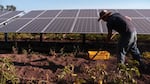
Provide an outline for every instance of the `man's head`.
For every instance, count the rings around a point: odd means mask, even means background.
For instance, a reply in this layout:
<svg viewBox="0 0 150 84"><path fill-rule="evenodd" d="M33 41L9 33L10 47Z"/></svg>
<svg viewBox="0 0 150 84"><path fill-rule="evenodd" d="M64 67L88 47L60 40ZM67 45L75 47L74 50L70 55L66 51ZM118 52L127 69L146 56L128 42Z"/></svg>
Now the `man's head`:
<svg viewBox="0 0 150 84"><path fill-rule="evenodd" d="M98 21L102 20L101 19L105 21L107 20L107 17L111 15L111 12L107 10L103 10L99 13L99 17Z"/></svg>

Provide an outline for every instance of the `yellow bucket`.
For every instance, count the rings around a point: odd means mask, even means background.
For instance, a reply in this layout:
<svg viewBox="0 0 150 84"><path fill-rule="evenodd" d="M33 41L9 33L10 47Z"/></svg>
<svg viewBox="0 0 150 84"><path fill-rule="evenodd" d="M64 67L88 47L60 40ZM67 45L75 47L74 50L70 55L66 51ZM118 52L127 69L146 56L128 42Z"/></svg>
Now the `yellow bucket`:
<svg viewBox="0 0 150 84"><path fill-rule="evenodd" d="M106 60L110 58L110 53L107 51L88 51L89 55L89 58L93 60Z"/></svg>

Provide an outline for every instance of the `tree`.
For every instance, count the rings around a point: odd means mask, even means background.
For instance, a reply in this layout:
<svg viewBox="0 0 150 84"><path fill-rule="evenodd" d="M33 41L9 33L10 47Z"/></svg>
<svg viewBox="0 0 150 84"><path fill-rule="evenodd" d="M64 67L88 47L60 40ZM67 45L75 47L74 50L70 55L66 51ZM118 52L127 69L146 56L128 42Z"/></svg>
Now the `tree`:
<svg viewBox="0 0 150 84"><path fill-rule="evenodd" d="M2 5L0 5L0 11L5 11L3 10L11 11L15 11L16 9L17 8L13 5L6 5L6 7L5 7Z"/></svg>
<svg viewBox="0 0 150 84"><path fill-rule="evenodd" d="M0 11L3 11L4 10L4 6L2 5L0 5Z"/></svg>
<svg viewBox="0 0 150 84"><path fill-rule="evenodd" d="M13 5L7 5L6 8L6 10L11 11L15 11L16 9L17 8Z"/></svg>

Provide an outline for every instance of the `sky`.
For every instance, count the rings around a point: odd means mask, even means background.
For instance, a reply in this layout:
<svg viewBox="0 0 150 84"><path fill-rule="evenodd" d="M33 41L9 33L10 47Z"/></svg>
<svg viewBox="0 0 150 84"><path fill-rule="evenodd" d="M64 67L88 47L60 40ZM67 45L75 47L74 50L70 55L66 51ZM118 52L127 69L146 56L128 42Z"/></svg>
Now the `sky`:
<svg viewBox="0 0 150 84"><path fill-rule="evenodd" d="M29 11L32 10L45 10L62 9L150 9L150 0L0 0L0 4L5 6L8 5L12 5L16 6L17 10Z"/></svg>

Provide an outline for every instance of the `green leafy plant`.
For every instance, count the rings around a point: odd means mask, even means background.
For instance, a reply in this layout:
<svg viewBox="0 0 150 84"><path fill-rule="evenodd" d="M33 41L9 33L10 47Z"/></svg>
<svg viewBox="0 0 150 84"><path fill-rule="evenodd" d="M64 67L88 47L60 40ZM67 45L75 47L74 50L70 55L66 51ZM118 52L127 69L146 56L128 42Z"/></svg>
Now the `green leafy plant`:
<svg viewBox="0 0 150 84"><path fill-rule="evenodd" d="M56 54L55 50L50 48L49 53L50 55L55 56L56 56Z"/></svg>
<svg viewBox="0 0 150 84"><path fill-rule="evenodd" d="M22 53L27 55L28 53L29 52L25 49L22 49Z"/></svg>
<svg viewBox="0 0 150 84"><path fill-rule="evenodd" d="M90 78L89 80L93 80L94 83L100 83L101 81L101 84L104 80L105 82L105 79L108 73L105 71L106 67L106 65L104 64L98 64L94 67L86 67L86 72Z"/></svg>
<svg viewBox="0 0 150 84"><path fill-rule="evenodd" d="M75 76L74 71L74 65L70 64L70 65L64 67L64 68L61 74L57 76L59 77L58 78L62 79L63 78L67 75L70 75Z"/></svg>
<svg viewBox="0 0 150 84"><path fill-rule="evenodd" d="M140 72L139 72L138 68L130 66L129 64L123 65L125 64L118 64L118 66L117 70L112 72L112 73L108 75L109 79L106 81L109 82L111 84L111 83L114 84L137 84L137 82L134 78L135 74L136 76L140 76Z"/></svg>
<svg viewBox="0 0 150 84"><path fill-rule="evenodd" d="M65 83L64 82L68 84L68 83L71 84L82 84L87 82L83 79L78 77L78 75L74 73L74 65L70 64L66 66L65 66L62 72L58 75L58 79L60 80L58 80L61 84L61 82ZM66 81L66 79L67 79L67 80Z"/></svg>
<svg viewBox="0 0 150 84"><path fill-rule="evenodd" d="M15 55L16 54L18 53L18 49L14 46L12 46L12 51Z"/></svg>
<svg viewBox="0 0 150 84"><path fill-rule="evenodd" d="M148 52L143 52L142 55L145 59L146 58L150 59L150 52L146 51Z"/></svg>
<svg viewBox="0 0 150 84"><path fill-rule="evenodd" d="M15 67L14 66L9 58L0 58L0 84L11 84L9 83L14 84L18 84L19 83L19 79L16 75L15 71Z"/></svg>

